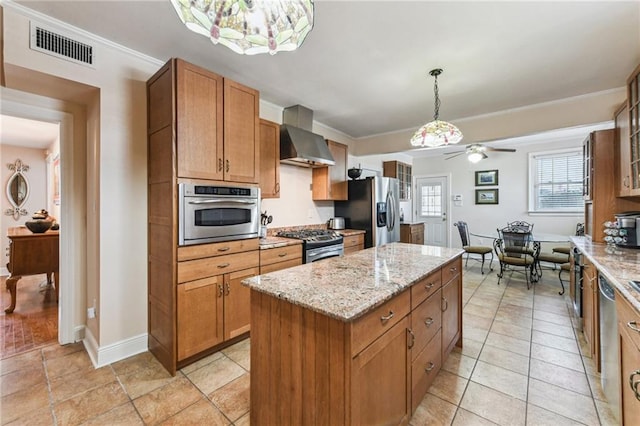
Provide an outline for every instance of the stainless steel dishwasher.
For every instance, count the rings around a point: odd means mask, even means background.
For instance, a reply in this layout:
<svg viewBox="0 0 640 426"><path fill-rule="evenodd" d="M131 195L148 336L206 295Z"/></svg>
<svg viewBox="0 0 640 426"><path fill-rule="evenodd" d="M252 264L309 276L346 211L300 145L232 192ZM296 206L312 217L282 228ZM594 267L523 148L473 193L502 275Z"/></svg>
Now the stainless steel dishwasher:
<svg viewBox="0 0 640 426"><path fill-rule="evenodd" d="M619 348L617 316L615 302L615 293L612 287L605 277L599 274L599 287L600 295L599 299L600 329L601 376L601 384L611 410L618 422L620 418L619 408L620 394L620 374Z"/></svg>

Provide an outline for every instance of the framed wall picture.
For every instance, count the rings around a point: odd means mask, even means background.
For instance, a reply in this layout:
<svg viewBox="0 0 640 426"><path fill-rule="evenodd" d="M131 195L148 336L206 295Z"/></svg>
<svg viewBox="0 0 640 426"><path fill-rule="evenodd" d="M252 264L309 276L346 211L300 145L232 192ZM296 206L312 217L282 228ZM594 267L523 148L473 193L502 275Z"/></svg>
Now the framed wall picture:
<svg viewBox="0 0 640 426"><path fill-rule="evenodd" d="M475 186L489 186L498 185L498 170L488 170L484 171L475 171Z"/></svg>
<svg viewBox="0 0 640 426"><path fill-rule="evenodd" d="M475 204L499 204L499 191L496 187L496 189L475 189Z"/></svg>

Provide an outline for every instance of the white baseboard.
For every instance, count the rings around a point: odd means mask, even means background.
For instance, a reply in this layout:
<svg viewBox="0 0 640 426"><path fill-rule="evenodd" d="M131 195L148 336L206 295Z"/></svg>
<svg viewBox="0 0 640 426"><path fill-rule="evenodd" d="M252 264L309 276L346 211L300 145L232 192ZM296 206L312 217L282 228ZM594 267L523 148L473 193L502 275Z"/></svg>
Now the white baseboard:
<svg viewBox="0 0 640 426"><path fill-rule="evenodd" d="M144 333L134 337L123 340L119 342L101 347L98 345L90 330L86 328L83 342L86 349L95 368L99 368L104 366L121 360L148 350L148 334Z"/></svg>
<svg viewBox="0 0 640 426"><path fill-rule="evenodd" d="M0 276L9 276L10 274L7 268L6 267L2 267L1 269L0 267Z"/></svg>

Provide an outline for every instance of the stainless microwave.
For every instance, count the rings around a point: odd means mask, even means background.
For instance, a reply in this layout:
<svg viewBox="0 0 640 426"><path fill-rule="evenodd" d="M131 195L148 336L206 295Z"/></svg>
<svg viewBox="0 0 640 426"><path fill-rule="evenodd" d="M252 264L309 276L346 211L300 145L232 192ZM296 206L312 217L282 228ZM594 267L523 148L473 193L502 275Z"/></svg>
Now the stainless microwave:
<svg viewBox="0 0 640 426"><path fill-rule="evenodd" d="M180 246L242 239L255 238L259 237L260 203L260 188L248 186L225 186L182 183L179 186L179 228L178 237Z"/></svg>

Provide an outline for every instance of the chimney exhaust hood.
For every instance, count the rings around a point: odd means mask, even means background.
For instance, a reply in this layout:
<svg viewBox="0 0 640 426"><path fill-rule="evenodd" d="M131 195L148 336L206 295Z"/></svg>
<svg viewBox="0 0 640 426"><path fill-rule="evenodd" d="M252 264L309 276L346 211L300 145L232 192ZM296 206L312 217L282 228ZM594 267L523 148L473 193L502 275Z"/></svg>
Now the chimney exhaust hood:
<svg viewBox="0 0 640 426"><path fill-rule="evenodd" d="M280 128L280 157L281 163L289 164L304 167L321 167L335 165L335 162L328 148L327 144L322 136L312 133L313 111L301 105L296 105L284 109L283 114L283 123Z"/></svg>

